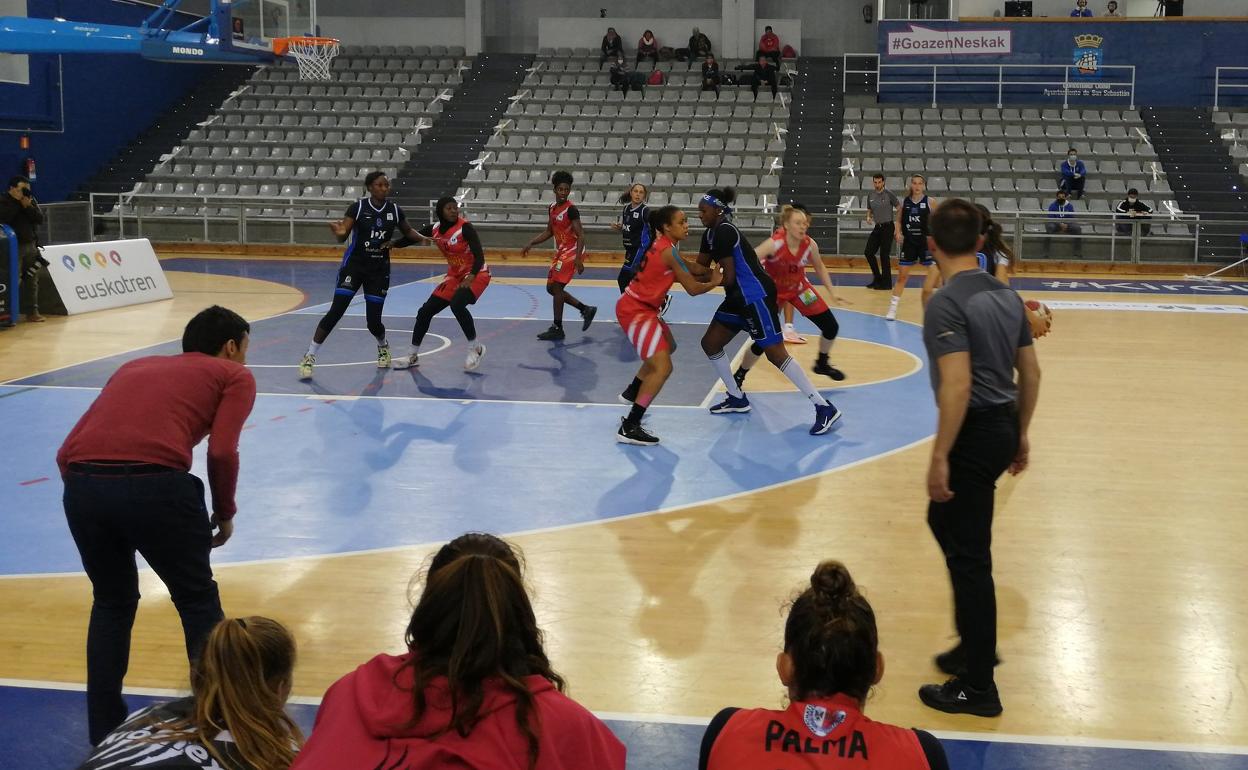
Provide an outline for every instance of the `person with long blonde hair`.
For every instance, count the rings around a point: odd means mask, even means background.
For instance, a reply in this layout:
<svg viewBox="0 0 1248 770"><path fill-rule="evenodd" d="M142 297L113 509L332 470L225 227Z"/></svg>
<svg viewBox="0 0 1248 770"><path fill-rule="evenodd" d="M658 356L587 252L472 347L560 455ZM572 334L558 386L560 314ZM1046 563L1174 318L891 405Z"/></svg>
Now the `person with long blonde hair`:
<svg viewBox="0 0 1248 770"><path fill-rule="evenodd" d="M257 770L287 770L304 742L303 733L283 708L290 693L296 656L295 639L281 623L261 616L221 620L212 630L192 673L192 696L138 711L100 742L79 770L123 770L131 768Z"/></svg>

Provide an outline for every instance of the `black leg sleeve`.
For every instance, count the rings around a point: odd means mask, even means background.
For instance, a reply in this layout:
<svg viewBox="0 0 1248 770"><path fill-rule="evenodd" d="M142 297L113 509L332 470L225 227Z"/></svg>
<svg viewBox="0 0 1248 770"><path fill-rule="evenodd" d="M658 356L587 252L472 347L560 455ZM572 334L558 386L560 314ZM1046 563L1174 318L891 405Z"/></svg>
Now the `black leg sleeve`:
<svg viewBox="0 0 1248 770"><path fill-rule="evenodd" d="M317 326L327 335L331 332L342 317L353 299L353 295L339 294L336 292L330 308Z"/></svg>
<svg viewBox="0 0 1248 770"><path fill-rule="evenodd" d="M450 304L445 300L438 297L431 296L421 307L418 311L413 330L412 345L417 348L423 341L433 318Z"/></svg>
<svg viewBox="0 0 1248 770"><path fill-rule="evenodd" d="M837 336L839 332L839 324L830 310L825 310L824 312L809 318L820 330L823 337L829 340L834 340Z"/></svg>
<svg viewBox="0 0 1248 770"><path fill-rule="evenodd" d="M475 302L475 297L470 290L461 288L456 291L450 303L450 307L462 330L467 340L472 342L476 337L476 332L474 319L468 309L468 305Z"/></svg>

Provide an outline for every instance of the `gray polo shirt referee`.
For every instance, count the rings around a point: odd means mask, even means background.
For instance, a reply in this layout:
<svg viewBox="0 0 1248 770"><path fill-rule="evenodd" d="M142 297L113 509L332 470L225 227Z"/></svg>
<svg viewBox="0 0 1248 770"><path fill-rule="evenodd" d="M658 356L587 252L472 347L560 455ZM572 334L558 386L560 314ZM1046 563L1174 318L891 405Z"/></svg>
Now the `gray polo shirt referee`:
<svg viewBox="0 0 1248 770"><path fill-rule="evenodd" d="M885 177L881 174L875 174L873 178L873 190L866 195L868 223L874 226L868 238L864 255L872 271L872 281L868 284L867 289L892 290L892 279L890 259L894 235L894 222L897 210L901 204L896 195L885 188ZM880 256L878 264L876 257L877 252Z"/></svg>
<svg viewBox="0 0 1248 770"><path fill-rule="evenodd" d="M1038 399L1040 372L1026 310L1018 294L978 267L976 252L982 247L981 216L975 205L960 199L946 200L931 216L929 246L946 283L926 306L923 335L940 417L928 474L928 524L944 554L952 584L959 645L935 658L937 666L953 677L943 684L924 685L918 695L927 706L946 712L996 717L1003 710L992 672L996 663L996 606L990 549L995 483L1005 469L1017 474L1027 467L1029 446L1026 434Z"/></svg>

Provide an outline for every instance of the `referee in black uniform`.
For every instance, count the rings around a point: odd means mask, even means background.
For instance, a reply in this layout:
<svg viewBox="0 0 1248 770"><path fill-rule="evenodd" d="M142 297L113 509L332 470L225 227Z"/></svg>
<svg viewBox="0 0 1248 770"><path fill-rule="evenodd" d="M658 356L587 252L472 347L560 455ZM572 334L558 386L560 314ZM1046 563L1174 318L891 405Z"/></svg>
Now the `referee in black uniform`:
<svg viewBox="0 0 1248 770"><path fill-rule="evenodd" d="M1027 468L1029 449L1027 431L1038 399L1040 372L1026 310L1018 294L978 267L976 252L982 247L981 214L971 202L952 198L931 213L929 245L946 284L926 306L923 333L939 415L928 475L928 524L944 554L953 589L958 646L936 657L936 665L952 677L944 684L924 685L918 695L927 706L946 712L996 717L1003 710L992 673L996 662L996 606L990 547L996 479L1008 468L1014 475Z"/></svg>

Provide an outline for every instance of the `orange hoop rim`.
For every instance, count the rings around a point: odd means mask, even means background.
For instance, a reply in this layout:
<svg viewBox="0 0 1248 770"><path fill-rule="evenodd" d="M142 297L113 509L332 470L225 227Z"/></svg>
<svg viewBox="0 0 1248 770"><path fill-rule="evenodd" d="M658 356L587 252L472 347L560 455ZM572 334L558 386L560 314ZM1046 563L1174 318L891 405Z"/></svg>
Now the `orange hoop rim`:
<svg viewBox="0 0 1248 770"><path fill-rule="evenodd" d="M336 46L341 42L337 39L325 37L305 36L288 36L290 37L275 38L273 41L273 49L275 54L280 56L286 55L289 48L292 44L302 44L306 45L327 47L332 45Z"/></svg>

